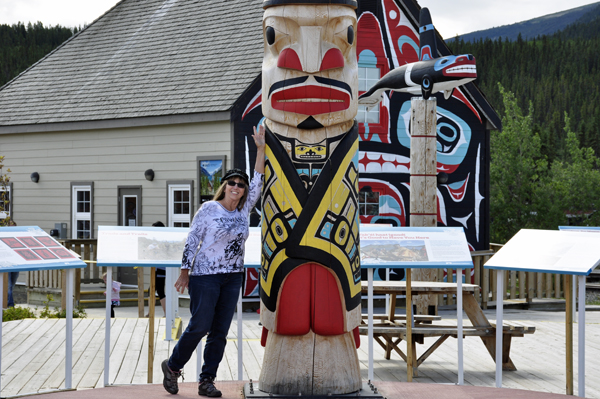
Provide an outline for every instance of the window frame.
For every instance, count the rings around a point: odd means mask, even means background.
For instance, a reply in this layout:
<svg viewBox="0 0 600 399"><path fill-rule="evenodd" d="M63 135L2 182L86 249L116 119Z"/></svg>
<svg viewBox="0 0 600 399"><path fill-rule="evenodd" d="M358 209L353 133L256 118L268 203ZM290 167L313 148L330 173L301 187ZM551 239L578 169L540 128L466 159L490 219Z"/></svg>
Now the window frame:
<svg viewBox="0 0 600 399"><path fill-rule="evenodd" d="M84 239L94 239L94 220L93 216L94 202L94 182L70 182L70 207L71 233L70 235L72 239L79 239L77 236L77 221L89 221L90 227L90 236ZM77 200L76 196L79 191L89 191L90 195L90 212L77 212L76 208L77 204Z"/></svg>
<svg viewBox="0 0 600 399"><path fill-rule="evenodd" d="M8 213L4 210L0 211L0 219L3 220L7 218L13 219L12 214L13 216L13 208L12 204L13 200L13 184L14 183L10 182L6 184L6 189L8 192ZM4 188L0 186L0 192L5 192Z"/></svg>
<svg viewBox="0 0 600 399"><path fill-rule="evenodd" d="M367 217L372 216L376 216L380 215L380 210L381 206L380 201L381 192L373 190L369 191L359 191L357 196L359 197L357 199L359 211L359 216L363 216ZM363 213L363 206L366 213L367 206L375 206L376 204L377 210L377 214L371 214ZM366 197L366 194L370 194L369 193L377 196L377 202L367 202ZM363 201L361 197L364 197L364 201ZM363 193L365 196L362 196Z"/></svg>
<svg viewBox="0 0 600 399"><path fill-rule="evenodd" d="M369 130L369 134L374 134L378 135L382 137L386 137L390 134L389 130L389 126L386 128L387 120L385 124L382 121L382 117L383 101L378 103L379 123L368 123ZM382 63L377 63L375 66L379 71L381 77L385 76L389 71L389 67ZM360 135L365 134L366 130L364 121L363 123L357 120ZM367 65L359 63L358 68L374 68L372 64L371 65ZM359 96L366 92L364 91L359 91Z"/></svg>
<svg viewBox="0 0 600 399"><path fill-rule="evenodd" d="M368 69L377 70L379 74L379 78L373 81L373 84L377 82L382 76L382 69L380 65L376 65L375 67L369 66L362 66L358 65L359 73L361 68L365 70L365 81L368 83L371 79L367 78ZM369 123L369 127L381 125L381 104L378 104L377 110L378 122ZM359 84L359 95L361 95L370 89L372 86L366 86L364 91L360 90L360 85L361 79L359 76L358 80ZM374 112L374 109L367 112L367 107L363 105L359 105L358 112L361 112L361 107L365 108L365 115L371 112ZM357 123L364 125L364 121L360 121L357 117Z"/></svg>
<svg viewBox="0 0 600 399"><path fill-rule="evenodd" d="M174 223L187 223L190 227L194 213L194 180L179 180L177 181L166 181L166 205L167 227L174 227ZM174 211L174 192L178 189L182 189L184 188L189 190L189 197L188 201L189 205L189 212L187 220L183 217L176 217Z"/></svg>

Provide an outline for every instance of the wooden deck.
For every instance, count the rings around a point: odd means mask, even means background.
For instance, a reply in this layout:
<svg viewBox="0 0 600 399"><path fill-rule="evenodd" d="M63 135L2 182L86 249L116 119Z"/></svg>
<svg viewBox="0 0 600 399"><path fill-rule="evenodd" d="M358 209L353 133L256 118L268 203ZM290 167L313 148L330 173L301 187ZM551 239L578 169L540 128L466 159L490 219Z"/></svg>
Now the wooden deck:
<svg viewBox="0 0 600 399"><path fill-rule="evenodd" d="M65 336L65 320L28 319L3 323L1 398L64 388ZM535 324L537 332L514 341L511 356L518 370L503 373L503 387L563 394L566 386L565 367L565 327L564 312L506 311L505 319ZM111 340L110 383L116 385L147 384L148 319L118 318L112 320ZM103 387L104 347L104 318L74 319L73 344L73 387L80 389ZM465 385L495 387L495 365L480 340L472 337L464 340L464 373ZM452 384L457 382L456 339L449 339L420 367L415 382ZM586 317L586 397L600 397L600 312L587 312ZM256 313L244 313L243 338L244 370L243 380L258 380L262 363L263 349L260 345L260 327ZM406 382L406 364L395 353L390 360L385 360L383 349L375 345L374 381ZM231 329L224 359L218 372L217 381L237 380L237 327L235 319ZM170 354L174 342L163 341L164 331L164 319L157 319L154 370L153 380L156 385L163 381L159 363ZM363 379L367 380L368 348L366 337L362 337L359 354ZM184 370L185 382L195 381L196 359L195 354ZM444 319L453 319L453 314L443 314ZM575 353L574 361L576 373L578 357ZM494 312L485 312L493 319ZM578 388L575 373L575 393ZM575 340L578 331L575 323Z"/></svg>

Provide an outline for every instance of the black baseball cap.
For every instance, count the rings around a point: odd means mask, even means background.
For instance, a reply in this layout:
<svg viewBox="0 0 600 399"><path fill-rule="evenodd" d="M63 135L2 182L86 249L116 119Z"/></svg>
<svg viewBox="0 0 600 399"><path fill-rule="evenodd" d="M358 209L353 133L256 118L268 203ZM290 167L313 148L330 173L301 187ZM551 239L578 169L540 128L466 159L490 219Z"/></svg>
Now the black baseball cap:
<svg viewBox="0 0 600 399"><path fill-rule="evenodd" d="M223 177L222 176L221 183L222 183L233 177L239 177L243 179L247 186L248 184L249 186L249 181L248 176L245 172L240 169L235 168L227 171Z"/></svg>

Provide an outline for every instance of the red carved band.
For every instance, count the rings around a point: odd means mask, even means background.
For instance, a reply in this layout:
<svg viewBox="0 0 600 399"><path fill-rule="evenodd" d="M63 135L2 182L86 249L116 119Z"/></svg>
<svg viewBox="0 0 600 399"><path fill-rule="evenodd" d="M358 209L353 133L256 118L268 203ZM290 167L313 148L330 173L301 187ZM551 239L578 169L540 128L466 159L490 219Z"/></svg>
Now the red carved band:
<svg viewBox="0 0 600 399"><path fill-rule="evenodd" d="M277 333L284 335L305 335L311 330L317 334L326 336L344 334L344 311L342 306L340 292L336 278L327 268L315 263L309 263L300 266L293 270L286 278L279 297L277 317Z"/></svg>

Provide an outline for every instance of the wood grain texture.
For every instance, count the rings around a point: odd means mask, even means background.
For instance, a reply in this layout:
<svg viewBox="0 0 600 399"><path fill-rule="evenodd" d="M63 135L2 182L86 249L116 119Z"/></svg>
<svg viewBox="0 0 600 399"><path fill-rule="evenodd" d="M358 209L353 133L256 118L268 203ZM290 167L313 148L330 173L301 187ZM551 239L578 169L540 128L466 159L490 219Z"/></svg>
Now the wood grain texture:
<svg viewBox="0 0 600 399"><path fill-rule="evenodd" d="M324 336L316 335L312 331L302 336L286 336L273 333L269 333L260 378L261 390L275 394L298 395L313 395L344 394L358 390L361 384L360 365L352 332L334 336Z"/></svg>
<svg viewBox="0 0 600 399"><path fill-rule="evenodd" d="M410 200L410 225L414 227L428 227L437 225L437 172L436 136L437 132L437 113L436 98L425 100L421 98L412 98L411 103L411 151L410 155L411 165L410 170L411 174L410 181L411 185ZM437 314L437 297L427 295L414 298L413 300L417 308L417 314L428 314L430 306L434 306ZM415 269L412 274L414 281L436 281L438 272L434 269Z"/></svg>
<svg viewBox="0 0 600 399"><path fill-rule="evenodd" d="M351 332L342 335L330 336L323 336L317 335L315 338L315 345L312 395L343 394L356 391L361 387L362 383L360 373L360 366L353 336Z"/></svg>
<svg viewBox="0 0 600 399"><path fill-rule="evenodd" d="M289 394L298 395L299 393L306 394L312 394L312 384L313 362L315 335L312 331L307 334L302 336L286 336L275 333L270 333L267 341L260 379L261 390L275 394Z"/></svg>

